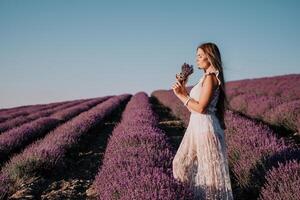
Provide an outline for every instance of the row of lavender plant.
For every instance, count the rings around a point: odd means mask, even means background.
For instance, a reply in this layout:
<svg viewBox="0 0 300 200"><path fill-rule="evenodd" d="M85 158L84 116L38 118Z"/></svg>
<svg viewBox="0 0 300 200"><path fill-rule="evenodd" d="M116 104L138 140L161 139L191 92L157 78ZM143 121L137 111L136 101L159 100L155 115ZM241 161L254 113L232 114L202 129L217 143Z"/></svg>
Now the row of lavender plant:
<svg viewBox="0 0 300 200"><path fill-rule="evenodd" d="M40 104L25 105L17 106L9 108L4 108L0 109L0 116L2 116L2 114L7 114L5 115L11 114L15 112L25 111L33 109L39 109L43 107L51 106L60 104L69 102L71 101L63 101L61 102L56 102ZM73 99L72 101L74 101Z"/></svg>
<svg viewBox="0 0 300 200"><path fill-rule="evenodd" d="M17 117L26 116L31 114L35 112L41 111L58 106L65 104L75 102L73 103L87 100L91 100L94 98L90 98L88 99L84 99L74 100L68 101L56 102L45 104L38 104L34 105L20 106L0 111L0 123L4 122L7 120L13 119L13 118Z"/></svg>
<svg viewBox="0 0 300 200"><path fill-rule="evenodd" d="M178 100L178 98L174 95L172 90L157 90L151 93L151 96L156 98L157 99L164 105L170 109L174 115L182 120L187 127L189 120L189 118L191 113L189 111L186 107L182 106L182 102ZM191 89L191 88L187 88L189 92Z"/></svg>
<svg viewBox="0 0 300 200"><path fill-rule="evenodd" d="M272 167L276 167L279 162L286 162L287 160L296 159L300 160L300 149L293 143L286 143L283 138L277 138L272 130L267 126L261 123L259 123L241 116L231 111L227 111L225 117L225 122L227 126L225 133L228 149L229 162L230 168L234 175L239 187L243 189L244 195L253 195L253 197L257 197L261 188L265 181L265 175ZM300 176L298 178L300 181Z"/></svg>
<svg viewBox="0 0 300 200"><path fill-rule="evenodd" d="M107 200L118 199L128 200L135 199L188 199L192 197L191 191L177 181L172 177L171 166L173 155L171 148L163 131L157 127L158 123L158 118L152 110L147 94L140 92L133 96L131 100L127 105L123 113L121 122L117 124L108 141L103 161L98 173L95 178L93 185L96 191L98 199L103 199Z"/></svg>
<svg viewBox="0 0 300 200"><path fill-rule="evenodd" d="M262 120L270 124L284 127L295 132L300 132L300 75L288 75L282 76L275 77L245 80L228 82L227 93L229 97L231 109L242 113L250 117Z"/></svg>
<svg viewBox="0 0 300 200"><path fill-rule="evenodd" d="M286 127L284 128L300 133L300 99L291 101L284 102L284 101L275 97L269 96L259 96L255 94L244 94L231 98L230 105L233 110L240 112L252 118L256 118L273 125Z"/></svg>
<svg viewBox="0 0 300 200"><path fill-rule="evenodd" d="M44 107L50 106L57 105L64 103L71 102L69 101L64 101L60 102L55 102L43 104L39 104L27 105L19 106L8 108L6 108L0 109L0 116L4 115L4 114L6 115L11 114L17 112L32 110L36 109L40 109ZM74 101L73 99L72 101Z"/></svg>
<svg viewBox="0 0 300 200"><path fill-rule="evenodd" d="M2 116L14 113L14 112L18 112L33 108L34 108L34 107L38 109L39 108L46 106L48 104L38 104L34 105L25 105L16 107L8 108L4 108L0 109L0 116ZM1 123L1 119L0 121Z"/></svg>
<svg viewBox="0 0 300 200"><path fill-rule="evenodd" d="M28 115L33 112L49 108L50 107L59 105L59 103L55 103L57 104L47 105L30 106L19 110L17 110L10 112L9 111L0 113L0 123L2 123L8 120L12 119L16 117L24 116Z"/></svg>
<svg viewBox="0 0 300 200"><path fill-rule="evenodd" d="M278 199L299 200L300 198L300 161L295 159L294 159L292 160L291 160L286 163L279 163L278 167L274 167L269 171L268 172L266 176L266 182L262 188L259 198L259 200L271 200Z"/></svg>
<svg viewBox="0 0 300 200"><path fill-rule="evenodd" d="M27 115L22 115L11 120L8 120L2 123L0 123L0 134L12 128L14 128L23 124L34 120L42 117L46 117L56 112L81 103L85 101L90 101L98 98L91 98L89 99L85 99L70 101L65 103L61 103L57 105L49 106L46 107L40 110Z"/></svg>
<svg viewBox="0 0 300 200"><path fill-rule="evenodd" d="M225 131L226 141L228 148L229 166L236 182L241 190L241 194L235 194L235 196L244 195L248 196L252 193L256 198L260 190L265 181L265 173L270 170L270 168L278 166L278 162L284 163L289 160L294 159L300 160L300 150L292 143L287 143L282 139L276 138L274 133L265 125L258 123L227 110L225 117L225 121L227 128ZM172 110L180 110L179 114L175 114L187 124L189 120L188 115L189 111L173 97L172 91L156 91L151 94L158 99L163 104Z"/></svg>
<svg viewBox="0 0 300 200"><path fill-rule="evenodd" d="M300 74L292 74L288 75L284 75L269 77L256 78L233 81L226 82L227 90L229 97L233 97L242 94L256 94L260 96L269 96L276 97L285 101L286 102L295 100L300 98L300 87L299 89L300 81Z"/></svg>
<svg viewBox="0 0 300 200"><path fill-rule="evenodd" d="M44 138L33 143L31 145L24 149L24 151L10 159L10 161L3 166L0 175L0 194L2 194L1 199L5 198L7 196L12 185L15 185L21 182L19 180L39 174L50 173L55 173L56 170L63 169L66 163L65 156L68 151L79 143L83 135L96 126L102 123L106 117L107 117L123 103L128 100L131 96L130 94L122 94L124 95L114 96L90 109L91 110L86 111L50 132Z"/></svg>
<svg viewBox="0 0 300 200"><path fill-rule="evenodd" d="M9 110L5 112L1 112L0 115L0 123L4 122L11 119L16 118L14 117L26 116L33 113L34 112L41 111L46 109L55 107L56 106L62 105L66 103L73 102L71 101L65 101L63 102L58 102L46 104L29 106L24 108Z"/></svg>
<svg viewBox="0 0 300 200"><path fill-rule="evenodd" d="M0 109L0 115L4 114L9 114L14 112L25 111L30 110L35 108L38 109L42 107L52 106L66 103L70 102L86 100L90 99L90 100L94 98L84 98L80 99L70 100L54 102L49 103L39 104L25 105L19 106L8 108L4 108Z"/></svg>
<svg viewBox="0 0 300 200"><path fill-rule="evenodd" d="M0 110L0 114L4 113L8 113L6 114L13 112L15 112L17 110L26 109L30 107L36 106L36 107L40 106L44 106L47 104L36 104L34 105L24 105L8 108L1 108Z"/></svg>
<svg viewBox="0 0 300 200"><path fill-rule="evenodd" d="M74 101L62 104L56 105L46 109L42 109L27 115L22 115L6 121L2 123L0 123L0 134L6 131L31 121L38 119L42 117L46 117L56 112L69 107L79 104L84 101L87 101L85 100L81 100L79 101Z"/></svg>
<svg viewBox="0 0 300 200"><path fill-rule="evenodd" d="M52 114L50 117L43 117L33 121L7 131L0 135L0 163L6 160L14 153L18 151L34 141L47 134L47 132L62 123L77 115L110 98L110 96L106 96L108 97L103 97L87 101L86 100L82 103L80 103L69 108L64 109Z"/></svg>
<svg viewBox="0 0 300 200"><path fill-rule="evenodd" d="M294 131L299 133L300 135L300 99L284 103L276 107L269 110L264 117L264 121L265 121L273 125L278 125Z"/></svg>

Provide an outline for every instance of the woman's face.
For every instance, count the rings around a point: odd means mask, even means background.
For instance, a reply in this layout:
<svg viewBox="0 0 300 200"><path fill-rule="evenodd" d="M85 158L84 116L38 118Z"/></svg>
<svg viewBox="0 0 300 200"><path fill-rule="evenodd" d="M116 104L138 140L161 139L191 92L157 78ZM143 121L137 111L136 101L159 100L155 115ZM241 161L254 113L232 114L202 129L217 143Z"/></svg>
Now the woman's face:
<svg viewBox="0 0 300 200"><path fill-rule="evenodd" d="M207 69L210 65L210 64L206 55L204 51L200 48L198 48L196 55L196 62L197 66L201 69Z"/></svg>

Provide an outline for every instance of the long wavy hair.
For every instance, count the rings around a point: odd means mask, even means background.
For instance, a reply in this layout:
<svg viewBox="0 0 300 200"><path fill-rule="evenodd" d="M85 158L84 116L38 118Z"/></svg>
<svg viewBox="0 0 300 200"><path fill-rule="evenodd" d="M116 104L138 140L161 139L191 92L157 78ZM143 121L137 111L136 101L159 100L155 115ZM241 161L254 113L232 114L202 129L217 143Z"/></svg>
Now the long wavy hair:
<svg viewBox="0 0 300 200"><path fill-rule="evenodd" d="M225 130L226 128L224 117L225 113L225 109L228 109L229 104L228 101L226 94L225 82L224 77L223 70L223 66L219 49L216 44L212 43L213 42L209 42L207 43L203 43L198 46L196 50L196 51L200 48L202 49L208 58L208 59L210 63L215 69L219 71L219 75L218 75L221 82L220 89L220 93L218 101L216 106L217 108L216 114L220 122L221 127Z"/></svg>

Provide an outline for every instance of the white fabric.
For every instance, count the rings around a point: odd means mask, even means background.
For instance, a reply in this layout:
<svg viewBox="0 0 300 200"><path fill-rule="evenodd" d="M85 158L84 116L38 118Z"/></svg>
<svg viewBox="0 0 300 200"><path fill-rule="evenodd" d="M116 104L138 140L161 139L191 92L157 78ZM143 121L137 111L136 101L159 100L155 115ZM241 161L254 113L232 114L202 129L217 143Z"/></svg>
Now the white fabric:
<svg viewBox="0 0 300 200"><path fill-rule="evenodd" d="M173 174L174 178L180 181L189 183L193 190L195 199L216 200L232 200L233 198L231 185L228 166L227 149L225 142L224 131L220 125L217 117L215 114L217 101L219 94L219 87L214 92L214 96L208 108L209 112L205 114L202 114L191 110L190 120L183 138L175 156L173 160ZM190 90L190 95L194 100L199 100L203 81L205 77L208 73L205 73L198 83ZM218 71L212 72L218 75Z"/></svg>

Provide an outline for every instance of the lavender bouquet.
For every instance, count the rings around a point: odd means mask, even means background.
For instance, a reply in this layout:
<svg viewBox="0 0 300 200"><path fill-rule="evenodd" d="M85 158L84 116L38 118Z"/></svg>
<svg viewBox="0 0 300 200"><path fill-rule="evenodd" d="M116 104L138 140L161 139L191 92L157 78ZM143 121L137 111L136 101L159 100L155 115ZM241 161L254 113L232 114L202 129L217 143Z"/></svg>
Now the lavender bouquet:
<svg viewBox="0 0 300 200"><path fill-rule="evenodd" d="M186 83L186 82L188 78L193 72L193 65L190 65L186 63L184 63L181 68L181 72L178 74L176 74L176 78L181 84Z"/></svg>

